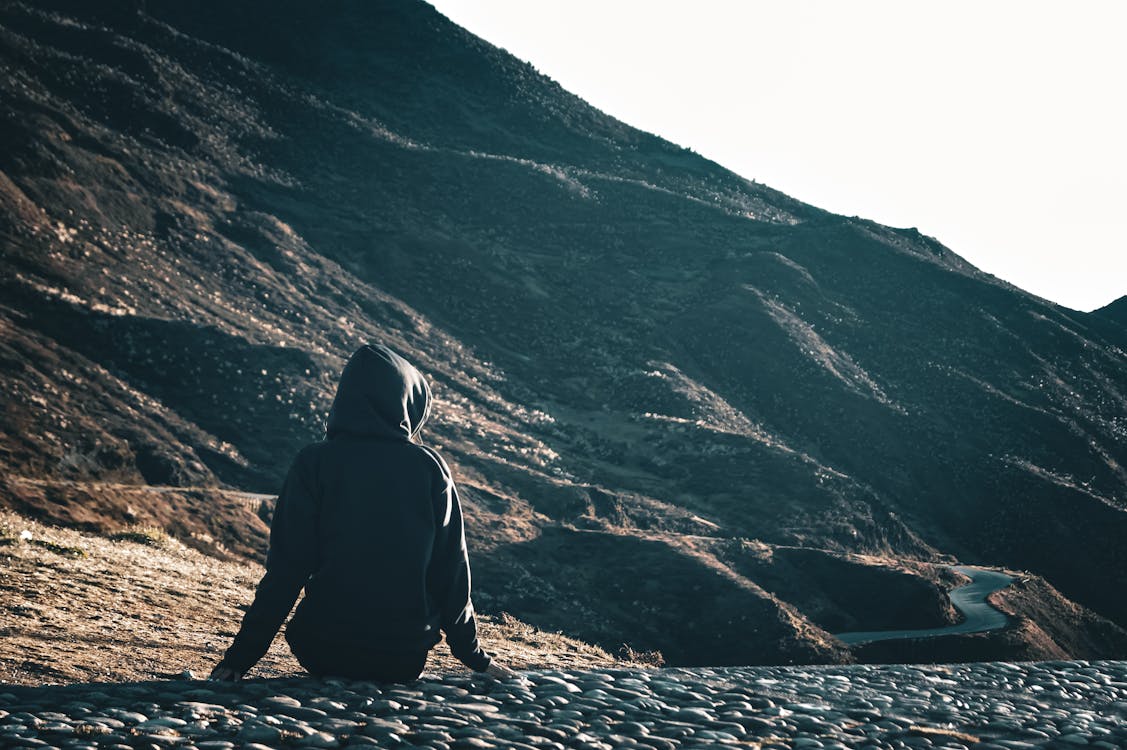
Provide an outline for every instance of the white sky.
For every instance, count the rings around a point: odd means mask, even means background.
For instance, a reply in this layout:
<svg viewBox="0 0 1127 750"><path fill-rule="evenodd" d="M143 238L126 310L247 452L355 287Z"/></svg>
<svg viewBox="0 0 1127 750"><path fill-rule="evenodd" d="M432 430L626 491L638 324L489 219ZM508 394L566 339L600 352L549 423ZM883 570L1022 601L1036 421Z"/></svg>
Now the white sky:
<svg viewBox="0 0 1127 750"><path fill-rule="evenodd" d="M1012 0L849 0L430 0L448 18L522 59L608 114L694 150L736 172L822 208L899 227L916 226L981 268L1029 291L1075 309L1091 310L1127 293L1127 2Z"/></svg>

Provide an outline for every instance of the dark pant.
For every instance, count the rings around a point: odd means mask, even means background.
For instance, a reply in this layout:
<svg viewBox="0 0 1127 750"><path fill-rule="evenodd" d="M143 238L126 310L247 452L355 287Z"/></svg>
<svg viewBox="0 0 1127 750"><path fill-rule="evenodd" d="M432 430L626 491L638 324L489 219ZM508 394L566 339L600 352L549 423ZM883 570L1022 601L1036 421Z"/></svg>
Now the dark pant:
<svg viewBox="0 0 1127 750"><path fill-rule="evenodd" d="M287 631L287 640L294 655L303 668L312 675L318 677L336 677L384 682L409 682L417 679L424 670L429 651L384 651L368 649L342 648L340 643L320 640L315 637L290 638Z"/></svg>

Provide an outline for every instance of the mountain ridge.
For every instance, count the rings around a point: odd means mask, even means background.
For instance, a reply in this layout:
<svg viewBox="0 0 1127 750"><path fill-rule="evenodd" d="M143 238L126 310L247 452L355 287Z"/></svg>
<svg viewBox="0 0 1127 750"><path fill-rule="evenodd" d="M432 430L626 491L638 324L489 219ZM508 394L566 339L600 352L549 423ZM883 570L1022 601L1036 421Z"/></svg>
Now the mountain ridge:
<svg viewBox="0 0 1127 750"><path fill-rule="evenodd" d="M1116 322L1122 324L1127 324L1127 296L1124 296L1092 312L1093 315L1102 317Z"/></svg>

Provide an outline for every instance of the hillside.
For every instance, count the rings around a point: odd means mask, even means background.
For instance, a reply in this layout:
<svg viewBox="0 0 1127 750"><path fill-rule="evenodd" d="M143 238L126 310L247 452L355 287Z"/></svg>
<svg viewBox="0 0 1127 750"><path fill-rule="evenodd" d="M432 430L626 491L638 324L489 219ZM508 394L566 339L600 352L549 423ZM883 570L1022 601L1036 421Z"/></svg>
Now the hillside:
<svg viewBox="0 0 1127 750"><path fill-rule="evenodd" d="M188 671L198 678L207 676L226 650L264 570L255 564L218 560L187 547L153 527L135 527L108 537L45 526L6 511L0 511L0 586L5 604L0 613L0 682L4 684L44 684L181 679ZM654 664L620 656L554 632L540 630L503 613L481 618L481 639L488 649L516 669L646 668ZM305 674L280 636L250 676L261 678L293 677ZM467 671L441 643L428 657L427 674L463 673Z"/></svg>
<svg viewBox="0 0 1127 750"><path fill-rule="evenodd" d="M1118 323L1122 325L1127 325L1127 296L1124 296L1093 312L1092 314Z"/></svg>
<svg viewBox="0 0 1127 750"><path fill-rule="evenodd" d="M943 625L950 620L944 565L957 561L1027 571L1035 580L1022 607L1039 634L1016 627L1004 653L1127 657L1127 604L1111 581L1127 580L1127 329L1109 319L1060 308L982 273L933 238L808 206L595 110L525 64L456 27L422 2L341 3L331 10L298 1L181 2L0 1L0 246L0 379L6 394L0 436L0 502L24 514L103 533L154 523L215 556L260 557L270 502L238 493L275 493L296 449L323 436L324 419L344 358L364 341L379 340L411 357L431 379L438 405L424 437L446 454L465 493L478 608L615 649L660 650L671 665L836 662L867 658L832 639L831 631ZM951 646L951 658L999 656L968 637ZM920 604L888 607L889 593Z"/></svg>

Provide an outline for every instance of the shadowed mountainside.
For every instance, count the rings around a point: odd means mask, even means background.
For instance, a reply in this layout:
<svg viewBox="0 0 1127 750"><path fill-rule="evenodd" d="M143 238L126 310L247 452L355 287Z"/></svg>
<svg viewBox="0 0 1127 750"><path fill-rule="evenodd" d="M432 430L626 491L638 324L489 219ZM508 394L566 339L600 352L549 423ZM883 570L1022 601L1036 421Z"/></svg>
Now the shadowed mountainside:
<svg viewBox="0 0 1127 750"><path fill-rule="evenodd" d="M1093 315L1099 316L1116 322L1123 325L1127 325L1127 296L1124 296L1097 310L1093 311Z"/></svg>
<svg viewBox="0 0 1127 750"><path fill-rule="evenodd" d="M952 620L943 563L991 564L1035 573L1023 611L1047 641L1017 636L1004 653L1044 654L1098 641L1101 657L1127 657L1127 605L1112 581L1127 580L1127 329L1111 315L1068 311L982 273L930 237L812 208L597 111L514 58L456 27L421 1L317 5L295 2L114 3L0 1L0 253L0 374L6 394L0 443L4 504L33 515L107 532L135 522L171 523L160 499L131 504L122 483L275 492L296 449L318 438L344 357L371 338L403 351L431 377L438 405L425 437L447 455L465 492L479 606L610 645L662 650L671 665L855 659L829 630L940 626ZM261 554L269 505L228 503L216 514L185 500L177 534L217 553ZM888 584L920 606L887 608ZM100 511L62 512L60 508L97 495Z"/></svg>

